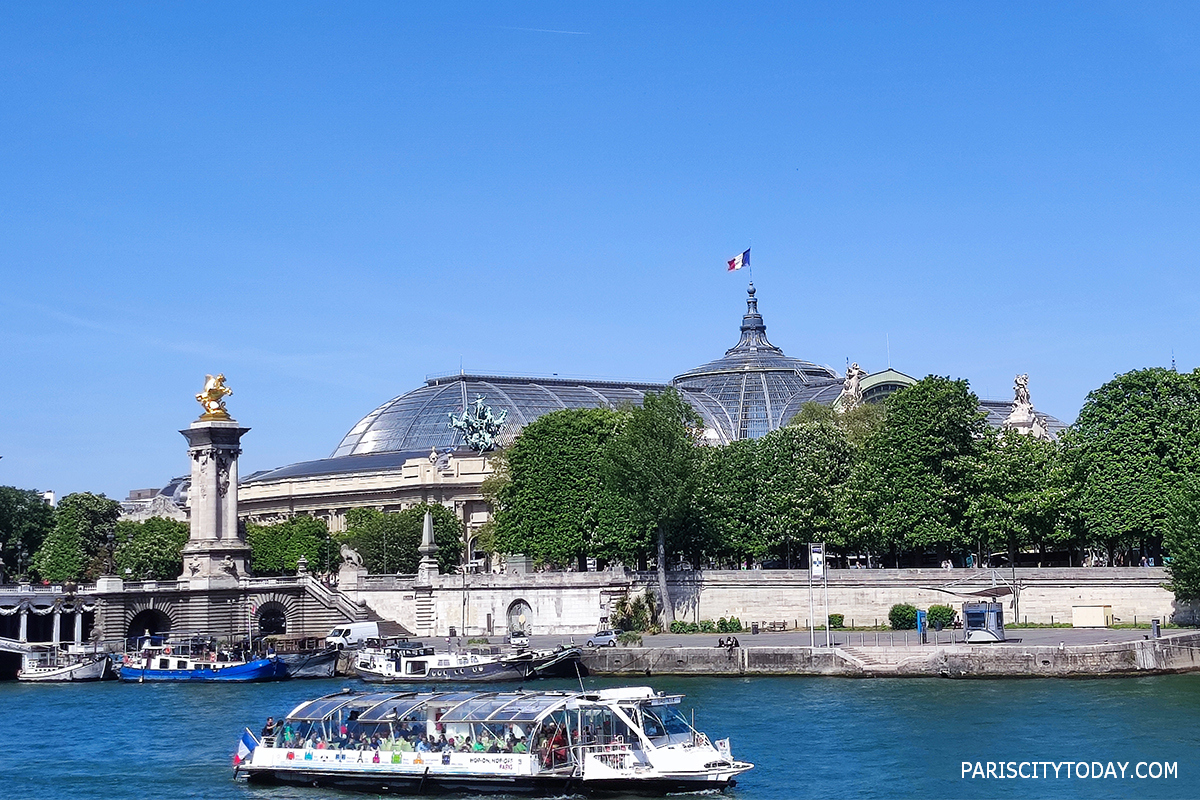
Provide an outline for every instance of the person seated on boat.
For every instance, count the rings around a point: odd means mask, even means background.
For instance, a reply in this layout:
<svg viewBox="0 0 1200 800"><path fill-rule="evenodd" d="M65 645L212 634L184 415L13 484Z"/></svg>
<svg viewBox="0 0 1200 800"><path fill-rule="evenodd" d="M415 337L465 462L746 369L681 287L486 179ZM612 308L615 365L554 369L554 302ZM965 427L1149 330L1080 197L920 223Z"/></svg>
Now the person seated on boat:
<svg viewBox="0 0 1200 800"><path fill-rule="evenodd" d="M274 735L275 727L275 722L273 717L269 716L261 732L261 738L263 738Z"/></svg>
<svg viewBox="0 0 1200 800"><path fill-rule="evenodd" d="M486 746L482 738L478 739L472 744L471 749L474 752L486 752Z"/></svg>
<svg viewBox="0 0 1200 800"><path fill-rule="evenodd" d="M459 742L457 748L458 752L466 752L471 750L471 737L468 735L462 738Z"/></svg>
<svg viewBox="0 0 1200 800"><path fill-rule="evenodd" d="M524 738L525 737L517 737L512 747L512 753L528 753L528 747Z"/></svg>
<svg viewBox="0 0 1200 800"><path fill-rule="evenodd" d="M316 742L314 748L317 749L327 749L327 744L325 740L319 736L316 736Z"/></svg>
<svg viewBox="0 0 1200 800"><path fill-rule="evenodd" d="M415 746L415 752L430 752L431 750L425 734L420 734Z"/></svg>

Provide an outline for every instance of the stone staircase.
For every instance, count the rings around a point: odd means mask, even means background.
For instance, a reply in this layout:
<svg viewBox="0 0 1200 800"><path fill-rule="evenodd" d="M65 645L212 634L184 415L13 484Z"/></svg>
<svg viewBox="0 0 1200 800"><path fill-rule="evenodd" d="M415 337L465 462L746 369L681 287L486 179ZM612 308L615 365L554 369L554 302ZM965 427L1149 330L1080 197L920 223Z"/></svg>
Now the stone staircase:
<svg viewBox="0 0 1200 800"><path fill-rule="evenodd" d="M435 600L431 589L415 589L415 634L421 636L431 636L435 633L437 620Z"/></svg>

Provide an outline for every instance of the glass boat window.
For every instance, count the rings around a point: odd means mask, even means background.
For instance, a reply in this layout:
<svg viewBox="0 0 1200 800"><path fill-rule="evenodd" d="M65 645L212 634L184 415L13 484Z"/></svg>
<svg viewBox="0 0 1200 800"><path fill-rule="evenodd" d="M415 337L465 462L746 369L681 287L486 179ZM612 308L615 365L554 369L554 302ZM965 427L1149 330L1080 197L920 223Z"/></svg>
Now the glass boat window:
<svg viewBox="0 0 1200 800"><path fill-rule="evenodd" d="M642 723L643 729L647 737L651 739L682 734L691 735L692 729L688 722L675 706L659 706L653 709L649 708L641 708Z"/></svg>

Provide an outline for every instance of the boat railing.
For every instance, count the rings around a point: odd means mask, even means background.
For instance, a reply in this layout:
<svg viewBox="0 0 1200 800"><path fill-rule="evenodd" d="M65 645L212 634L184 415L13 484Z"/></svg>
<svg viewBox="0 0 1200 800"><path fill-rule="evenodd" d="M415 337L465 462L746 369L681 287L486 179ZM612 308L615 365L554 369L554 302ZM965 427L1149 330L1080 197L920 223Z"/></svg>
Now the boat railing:
<svg viewBox="0 0 1200 800"><path fill-rule="evenodd" d="M576 757L579 764L585 763L587 756L591 756L604 765L617 770L629 769L639 761L631 744L623 742L614 741L606 744L592 743L575 745Z"/></svg>

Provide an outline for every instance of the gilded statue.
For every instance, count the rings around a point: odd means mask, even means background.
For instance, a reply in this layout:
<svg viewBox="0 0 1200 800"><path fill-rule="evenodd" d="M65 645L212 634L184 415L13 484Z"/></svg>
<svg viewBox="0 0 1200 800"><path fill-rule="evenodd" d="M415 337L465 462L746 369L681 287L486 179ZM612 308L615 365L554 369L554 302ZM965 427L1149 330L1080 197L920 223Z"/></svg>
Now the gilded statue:
<svg viewBox="0 0 1200 800"><path fill-rule="evenodd" d="M215 376L207 375L202 392L195 395L197 401L201 403L205 411L200 419L231 419L222 398L226 396L232 395L232 390L225 385L225 377L222 373Z"/></svg>

